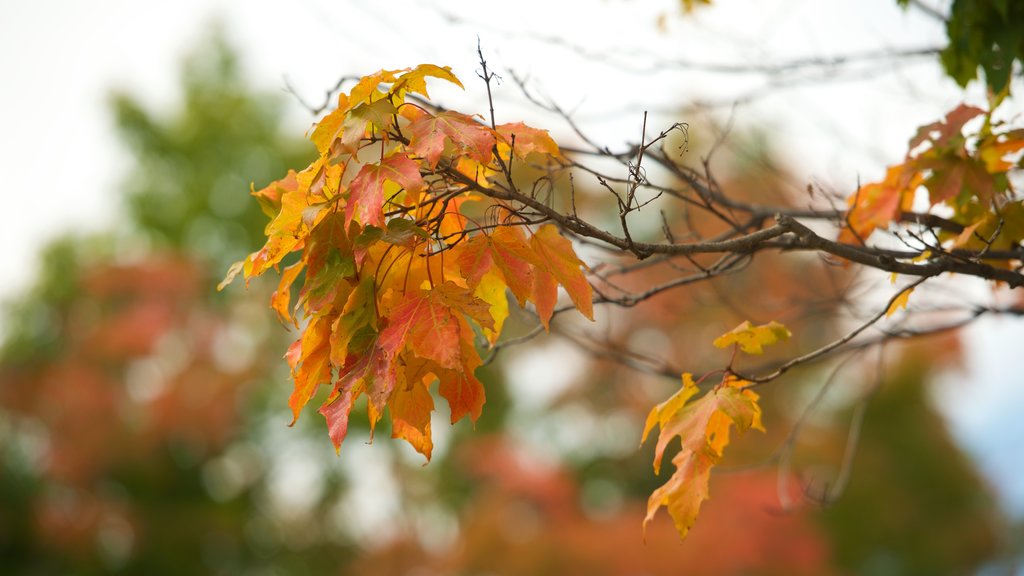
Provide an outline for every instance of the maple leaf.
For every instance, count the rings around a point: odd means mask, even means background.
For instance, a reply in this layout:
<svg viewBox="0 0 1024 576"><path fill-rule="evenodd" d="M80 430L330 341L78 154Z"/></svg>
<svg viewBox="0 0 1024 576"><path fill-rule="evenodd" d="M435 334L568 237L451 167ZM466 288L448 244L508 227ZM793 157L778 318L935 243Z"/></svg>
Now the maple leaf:
<svg viewBox="0 0 1024 576"><path fill-rule="evenodd" d="M458 262L461 271L469 286L476 286L487 273L496 267L521 306L525 306L525 302L532 294L534 282L534 266L541 264L531 248L520 227L504 226L496 228L491 234L480 234L469 239L463 246Z"/></svg>
<svg viewBox="0 0 1024 576"><path fill-rule="evenodd" d="M460 340L467 339L472 342L472 329L463 330L458 314L467 314L483 326L493 327L488 304L478 299L470 292L450 282L428 289L407 295L403 301L390 312L387 326L381 331L380 340L382 348L392 355L398 355L408 343L413 353L419 358L431 360L442 368L457 369L462 367Z"/></svg>
<svg viewBox="0 0 1024 576"><path fill-rule="evenodd" d="M426 98L430 98L426 88L426 77L433 77L445 80L464 89L464 87L457 77L451 72L451 68L446 66L442 67L430 64L422 64L399 76L392 88L392 91L403 90L420 94Z"/></svg>
<svg viewBox="0 0 1024 576"><path fill-rule="evenodd" d="M302 334L297 350L289 350L292 360L294 388L289 400L289 405L293 413L292 426L298 419L301 411L311 398L320 384L330 383L332 375L332 367L330 363L330 341L331 325L334 319L327 316L321 316L314 319Z"/></svg>
<svg viewBox="0 0 1024 576"><path fill-rule="evenodd" d="M378 164L368 164L363 166L349 187L349 197L345 209L346 224L357 218L362 225L384 226L383 206L385 202L384 195L385 181L390 181L410 192L418 192L424 188L425 184L420 174L418 164L405 153L396 153L386 158Z"/></svg>
<svg viewBox="0 0 1024 576"><path fill-rule="evenodd" d="M433 447L430 426L431 413L435 407L427 385L433 378L433 374L425 373L423 369L409 368L399 379L405 382L404 386L396 388L389 403L389 408L392 420L392 437L404 439L429 461Z"/></svg>
<svg viewBox="0 0 1024 576"><path fill-rule="evenodd" d="M936 122L919 128L917 133L909 142L908 149L913 150L926 141L931 141L934 147L943 147L947 145L955 138L960 137L963 126L972 119L985 113L984 110L964 104L962 104L948 113L943 121Z"/></svg>
<svg viewBox="0 0 1024 576"><path fill-rule="evenodd" d="M481 278L473 292L474 296L489 304L488 313L493 323L493 327L482 327L484 334L491 346L495 344L502 330L504 322L509 314L509 303L506 294L507 285L497 272L491 270Z"/></svg>
<svg viewBox="0 0 1024 576"><path fill-rule="evenodd" d="M1015 167L1015 162L1006 160L1007 156L1017 153L1024 148L1024 129L1016 129L1001 135L997 138L986 139L979 147L978 155L985 165L986 171L991 174L1004 173Z"/></svg>
<svg viewBox="0 0 1024 576"><path fill-rule="evenodd" d="M683 373L682 387L669 399L655 407L648 416L641 443L645 441L655 425L659 425L660 431L655 450L654 469L659 474L661 462L668 444L676 437L681 438L681 450L673 459L676 469L669 481L651 494L644 523L644 529L662 506L667 507L681 538L685 537L695 521L703 501L708 498L708 482L712 467L719 462L729 441L729 428L734 425L740 433L752 428L764 431L757 394L746 388L747 382L728 376L716 387L694 402L689 401L699 391L690 374Z"/></svg>
<svg viewBox="0 0 1024 576"><path fill-rule="evenodd" d="M495 138L491 130L477 122L471 117L455 112L446 111L435 115L425 115L409 124L409 128L412 133L409 146L409 150L425 159L429 168L433 169L438 163L447 143L454 147L458 154L464 154L477 161L485 164L490 161Z"/></svg>
<svg viewBox="0 0 1024 576"><path fill-rule="evenodd" d="M377 88L383 83L393 83L397 78L396 74L405 70L381 70L361 78L349 93L348 101L352 106L382 98L385 94Z"/></svg>
<svg viewBox="0 0 1024 576"><path fill-rule="evenodd" d="M277 264L288 254L298 249L303 245L310 229L303 215L309 207L308 190L300 185L296 177L281 179L259 193L271 203L279 200L280 204L279 209L265 229L267 241L260 250L252 254L240 265L234 265L217 289L221 289L231 282L240 271L244 271L246 279L262 274L265 270ZM266 192L271 186L275 187L273 192Z"/></svg>
<svg viewBox="0 0 1024 576"><path fill-rule="evenodd" d="M301 260L283 269L277 289L273 293L271 297L271 307L276 311L281 322L284 323L294 322L297 327L298 324L297 319L292 318L290 310L290 287L297 277L302 271L305 265L304 261Z"/></svg>
<svg viewBox="0 0 1024 576"><path fill-rule="evenodd" d="M843 229L839 239L844 242L851 242L857 239L864 241L875 229L887 227L901 212L911 210L915 191L924 179L913 162L889 167L885 178L882 182L864 185L849 199L850 209L847 216L849 227Z"/></svg>
<svg viewBox="0 0 1024 576"><path fill-rule="evenodd" d="M333 144L342 134L345 120L348 116L349 109L348 96L343 93L339 94L338 106L318 122L315 125L308 138L315 144L321 155L327 154L330 150Z"/></svg>
<svg viewBox="0 0 1024 576"><path fill-rule="evenodd" d="M557 159L563 158L558 146L546 130L531 127L521 122L509 123L497 126L496 131L499 136L498 146L499 152L503 158L508 159L510 150L517 157L524 159L530 154L542 154Z"/></svg>
<svg viewBox="0 0 1024 576"><path fill-rule="evenodd" d="M336 389L323 404L318 411L327 420L328 433L337 452L340 452L340 448L347 434L350 414L358 394L350 389L342 390Z"/></svg>
<svg viewBox="0 0 1024 576"><path fill-rule="evenodd" d="M315 313L332 306L334 301L339 298L345 299L352 285L344 280L354 276L356 269L342 216L333 210L328 212L309 235L303 254L303 260L306 264L306 279L299 296L299 301L308 313Z"/></svg>
<svg viewBox="0 0 1024 576"><path fill-rule="evenodd" d="M475 370L481 365L481 361L472 343L462 339L460 344L462 364L461 369L453 370L442 370L438 375L440 381L439 386L439 394L448 401L451 414L451 423L454 424L468 415L474 423L480 418L485 400L485 394L483 386L475 376Z"/></svg>
<svg viewBox="0 0 1024 576"><path fill-rule="evenodd" d="M349 345L358 332L364 328L376 329L376 305L374 285L375 281L372 276L365 276L355 289L351 291L340 314L331 328L330 343L331 350L330 354L331 362L338 366L343 366L347 361L349 354Z"/></svg>
<svg viewBox="0 0 1024 576"><path fill-rule="evenodd" d="M343 150L352 153L357 151L359 143L367 134L368 130L372 129L387 139L387 130L393 126L397 109L393 103L386 99L382 99L358 105L348 112L344 120L341 135L341 146Z"/></svg>
<svg viewBox="0 0 1024 576"><path fill-rule="evenodd" d="M390 398L397 382L396 368L394 362L395 358L380 346L379 335L368 336L356 352L351 353L353 346L349 346L350 352L345 365L339 368L335 389L343 393L347 391L357 395L364 391L369 399L368 407L370 418L371 432Z"/></svg>
<svg viewBox="0 0 1024 576"><path fill-rule="evenodd" d="M739 326L715 339L713 345L719 348L725 348L734 344L738 345L743 352L758 355L763 353L763 346L786 340L791 336L790 331L780 323L772 321L767 324L754 326L748 321L744 321Z"/></svg>
<svg viewBox="0 0 1024 576"><path fill-rule="evenodd" d="M298 189L297 175L294 170L289 169L287 175L282 179L272 182L265 187L258 191L254 190L254 185L250 183L250 195L256 198L262 210L269 218L274 218L281 209L282 195L288 191Z"/></svg>
<svg viewBox="0 0 1024 576"><path fill-rule="evenodd" d="M577 257L570 241L560 235L556 226L549 224L542 225L531 239L531 245L537 262L533 292L533 299L541 321L546 330L550 328L549 324L557 299L557 284L562 285L579 311L588 319L593 320L592 297L592 289L580 268L586 265Z"/></svg>

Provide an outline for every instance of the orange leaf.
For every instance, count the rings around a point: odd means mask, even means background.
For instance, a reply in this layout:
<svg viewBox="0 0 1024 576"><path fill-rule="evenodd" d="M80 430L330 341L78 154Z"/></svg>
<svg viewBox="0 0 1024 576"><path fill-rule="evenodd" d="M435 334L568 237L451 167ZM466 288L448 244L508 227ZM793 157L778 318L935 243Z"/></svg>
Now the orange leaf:
<svg viewBox="0 0 1024 576"><path fill-rule="evenodd" d="M457 313L467 314L483 326L493 327L487 303L473 296L471 292L450 282L428 290L422 290L408 295L389 313L387 326L381 331L380 340L382 348L392 355L399 355L408 343L409 347L417 357L430 360L447 369L457 369L461 367L460 340L472 340L472 331L467 327L463 331Z"/></svg>
<svg viewBox="0 0 1024 576"><path fill-rule="evenodd" d="M682 443L682 449L673 460L676 470L670 480L650 496L644 527L650 522L659 508L666 506L681 537L685 537L696 518L702 502L708 497L707 482L711 467L719 461L729 440L729 429L733 424L741 433L751 428L763 430L758 397L754 392L743 388L748 383L731 377L726 377L721 384L696 401L689 402L690 398L698 392L690 374L684 374L682 389L668 400L653 409L648 417L644 439L657 422L660 431L655 450L654 468L658 472L666 447L677 435Z"/></svg>
<svg viewBox="0 0 1024 576"><path fill-rule="evenodd" d="M412 135L408 149L425 159L429 168L435 168L448 142L460 155L464 154L477 161L485 164L490 161L495 139L491 130L477 122L473 118L459 113L446 111L433 116L427 115L415 120L409 125Z"/></svg>
<svg viewBox="0 0 1024 576"><path fill-rule="evenodd" d="M411 445L429 461L431 457L432 443L430 424L431 414L434 408L433 400L427 387L421 379L414 378L409 379L401 378L406 380L406 385L396 389L391 398L389 405L392 421L392 437L405 439Z"/></svg>
<svg viewBox="0 0 1024 576"><path fill-rule="evenodd" d="M912 205L915 191L921 184L923 178L912 161L907 163L889 167L885 178L882 182L864 185L856 194L849 199L850 208L847 218L850 229L844 229L840 237L841 241L850 242L854 240L853 235L864 241L876 228L885 228L899 216L901 210L909 210Z"/></svg>
<svg viewBox="0 0 1024 576"><path fill-rule="evenodd" d="M295 325L298 326L298 320L291 317L290 308L290 288L295 279L305 266L305 262L300 260L292 265L285 268L282 272L278 287L273 293L271 299L271 306L277 313L281 322L286 323L294 321Z"/></svg>
<svg viewBox="0 0 1024 576"><path fill-rule="evenodd" d="M508 286L522 307L532 293L534 281L533 265L538 262L520 227L508 226L497 227L491 234L480 234L467 241L458 259L459 268L470 287L476 286L487 272L496 266Z"/></svg>
<svg viewBox="0 0 1024 576"><path fill-rule="evenodd" d="M461 356L463 363L460 370L444 370L439 374L440 384L438 393L448 401L451 413L451 423L454 424L468 414L474 423L478 420L485 402L485 395L483 385L475 378L475 371L482 363L471 342L464 340L461 343Z"/></svg>
<svg viewBox="0 0 1024 576"><path fill-rule="evenodd" d="M297 368L293 368L294 389L289 399L289 405L293 412L292 426L298 420L301 410L312 397L320 384L330 383L332 372L330 361L330 344L329 339L333 318L321 316L314 319L306 329L301 338L299 352L299 362Z"/></svg>
<svg viewBox="0 0 1024 576"><path fill-rule="evenodd" d="M586 266L576 255L571 242L560 235L556 226L547 223L539 229L530 240L537 263L535 268L534 301L543 324L547 330L556 299L555 288L556 282L564 287L578 310L588 319L593 320L592 297L592 289L580 268Z"/></svg>
<svg viewBox="0 0 1024 576"><path fill-rule="evenodd" d="M558 146L546 130L531 127L521 122L498 125L496 130L500 138L499 143L499 151L504 158L508 158L508 151L511 149L515 156L525 159L529 154L543 154L558 159L563 158Z"/></svg>

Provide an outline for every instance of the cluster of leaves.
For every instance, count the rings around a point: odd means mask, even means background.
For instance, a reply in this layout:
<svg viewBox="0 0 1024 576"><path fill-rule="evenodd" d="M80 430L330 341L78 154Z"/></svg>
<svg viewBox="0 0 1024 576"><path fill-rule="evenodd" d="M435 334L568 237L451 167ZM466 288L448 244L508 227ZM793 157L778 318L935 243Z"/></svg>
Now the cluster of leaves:
<svg viewBox="0 0 1024 576"><path fill-rule="evenodd" d="M1024 129L1010 129L1004 124L993 119L992 112L961 104L940 121L922 127L911 140L903 163L889 167L883 181L862 186L849 200L850 209L847 215L847 225L840 237L841 241L863 243L873 231L887 228L893 223L918 216L910 214L920 191L926 191L929 211L944 218L937 220L939 232L932 238L916 238L928 248L920 256L921 260L943 257L947 252L964 249L983 256L1016 248L1024 237L1024 204L1017 198L1008 174L1013 169L1022 167L1024 159L1012 160L1024 147ZM984 120L980 128L965 135L964 125L980 117ZM990 264L1006 268L1009 262L992 259Z"/></svg>
<svg viewBox="0 0 1024 576"><path fill-rule="evenodd" d="M997 94L1007 90L1015 61L1024 63L1024 3L1008 0L953 0L947 24L947 33L951 44L942 53L941 60L948 74L963 87L976 77L979 66L984 72L987 85Z"/></svg>
<svg viewBox="0 0 1024 576"><path fill-rule="evenodd" d="M281 265L293 252L300 258L284 268L271 304L282 320L303 328L286 355L295 383L289 403L296 420L322 384L332 388L321 409L335 447L341 449L355 400L365 393L371 430L387 411L394 437L404 439L429 460L432 448L430 416L434 408L431 386L449 403L452 424L468 415L475 423L485 401L484 389L473 373L481 364L480 348L495 345L509 310L507 289L522 307L531 302L545 327L549 325L561 284L581 313L592 319L592 291L571 243L551 224L533 228L509 206L476 192L503 178L510 179L512 162L531 161L558 163L563 156L548 134L520 123L487 126L475 118L450 111L437 111L426 106L428 76L463 86L448 68L424 64L412 69L378 72L361 79L313 129L310 136L321 154L311 165L253 193L271 218L265 246L231 268L225 284L241 271L247 280ZM305 274L294 305L290 289Z"/></svg>
<svg viewBox="0 0 1024 576"><path fill-rule="evenodd" d="M645 441L656 424L660 430L655 450L654 469L658 474L666 448L678 436L683 447L672 460L676 470L668 481L651 494L644 524L645 528L662 506L666 507L681 537L685 537L696 520L702 504L709 496L709 484L712 467L720 461L730 440L729 429L734 425L740 433L752 428L763 431L758 395L750 388L751 384L726 370L720 383L696 401L689 402L700 390L690 373L682 374L682 387L674 395L651 410L646 421L641 442ZM789 338L791 332L775 321L755 327L746 321L715 340L714 345L720 348L734 347L734 351L742 351L749 354L762 354L763 347ZM713 373L702 376L701 382Z"/></svg>

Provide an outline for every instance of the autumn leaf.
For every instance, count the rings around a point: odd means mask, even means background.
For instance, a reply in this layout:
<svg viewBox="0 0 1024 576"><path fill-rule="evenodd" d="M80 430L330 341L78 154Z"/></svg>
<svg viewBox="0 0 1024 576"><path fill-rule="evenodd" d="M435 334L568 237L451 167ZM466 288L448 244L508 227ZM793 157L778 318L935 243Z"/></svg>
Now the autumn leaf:
<svg viewBox="0 0 1024 576"><path fill-rule="evenodd" d="M409 71L400 75L391 90L403 90L419 94L428 99L429 95L426 88L426 77L433 77L445 80L464 89L464 87L448 66L442 67L430 64L421 64Z"/></svg>
<svg viewBox="0 0 1024 576"><path fill-rule="evenodd" d="M337 452L340 452L340 448L347 435L350 413L352 409L356 395L350 388L345 390L336 390L328 398L318 411L327 420L328 433Z"/></svg>
<svg viewBox="0 0 1024 576"><path fill-rule="evenodd" d="M403 301L390 312L387 326L381 331L380 340L382 348L392 355L400 354L407 344L417 357L433 361L442 368L455 369L462 367L460 340L466 339L472 342L472 330L462 330L459 314L468 315L485 327L493 327L489 304L475 297L472 293L449 282L430 290L421 290L407 295Z"/></svg>
<svg viewBox="0 0 1024 576"><path fill-rule="evenodd" d="M297 327L297 319L291 318L290 305L290 287L297 277L302 271L305 265L304 261L301 260L283 269L277 289L273 293L271 297L271 307L276 311L281 322L284 323L294 322Z"/></svg>
<svg viewBox="0 0 1024 576"><path fill-rule="evenodd" d="M930 124L919 129L915 137L911 139L908 148L913 150L929 139L934 147L946 147L953 139L961 137L961 131L964 125L974 118L985 113L984 110L969 105L961 104L947 114L943 121Z"/></svg>
<svg viewBox="0 0 1024 576"><path fill-rule="evenodd" d="M316 124L310 134L309 139L315 144L321 155L327 154L336 140L341 137L344 123L349 113L348 96L342 92L339 96L337 108L329 113Z"/></svg>
<svg viewBox="0 0 1024 576"><path fill-rule="evenodd" d="M908 288L899 293L892 301L887 310L885 316L890 317L900 309L906 309L910 296L914 290L913 288Z"/></svg>
<svg viewBox="0 0 1024 576"><path fill-rule="evenodd" d="M398 153L387 157L378 164L368 164L363 166L349 187L349 197L345 209L346 224L356 219L362 224L381 227L385 225L383 211L385 182L390 181L410 192L418 192L425 187L418 165L406 153Z"/></svg>
<svg viewBox="0 0 1024 576"><path fill-rule="evenodd" d="M447 144L452 146L459 154L464 154L481 163L489 162L495 142L494 136L490 129L480 124L471 117L454 112L447 111L434 115L426 115L409 124L409 129L412 133L409 146L409 150L425 159L429 168L435 168Z"/></svg>
<svg viewBox="0 0 1024 576"><path fill-rule="evenodd" d="M479 419L485 400L484 387L475 376L476 369L481 365L481 361L471 342L463 340L460 344L462 364L461 369L453 370L443 370L439 375L439 394L448 401L451 413L451 423L454 424L468 415L474 423Z"/></svg>
<svg viewBox="0 0 1024 576"><path fill-rule="evenodd" d="M581 269L585 264L577 257L570 241L561 236L554 225L547 224L540 227L531 239L531 244L537 263L535 269L534 300L540 319L545 328L549 330L549 324L557 298L557 284L561 284L566 290L576 307L586 318L593 320L592 297L592 290Z"/></svg>
<svg viewBox="0 0 1024 576"><path fill-rule="evenodd" d="M500 335L505 321L509 315L509 303L506 294L507 285L496 271L490 271L481 278L472 294L488 305L488 314L493 323L492 327L482 327L483 332L491 347L496 343Z"/></svg>
<svg viewBox="0 0 1024 576"><path fill-rule="evenodd" d="M448 304L432 290L420 290L407 296L388 316L388 322L381 332L381 346L391 355L400 354L408 342L415 356L435 362L441 367L452 369L460 367L460 350L459 346L460 334L458 321Z"/></svg>
<svg viewBox="0 0 1024 576"><path fill-rule="evenodd" d="M791 335L788 329L780 323L772 321L767 324L754 326L748 321L744 321L739 326L715 339L713 345L719 348L725 348L734 344L738 345L744 353L762 355L764 346L787 340Z"/></svg>
<svg viewBox="0 0 1024 576"><path fill-rule="evenodd" d="M729 428L734 425L740 433L752 428L763 431L758 396L746 387L747 382L728 376L716 387L694 402L689 400L699 392L690 374L682 374L682 388L674 395L653 409L648 417L643 436L644 441L656 423L661 428L655 450L654 468L657 474L665 451L671 441L679 436L682 450L672 459L676 469L669 481L651 494L644 523L644 530L661 507L667 507L681 538L685 537L695 521L703 501L708 498L708 481L712 467L719 462L729 441Z"/></svg>
<svg viewBox="0 0 1024 576"><path fill-rule="evenodd" d="M883 182L864 185L849 199L850 209L847 216L848 228L844 228L839 240L844 242L865 241L874 230L887 227L890 223L899 217L900 212L911 209L915 191L924 179L912 163L890 166Z"/></svg>
<svg viewBox="0 0 1024 576"><path fill-rule="evenodd" d="M349 346L350 351L346 364L340 367L335 387L338 391L364 391L370 399L369 405L371 432L377 421L387 404L397 383L396 369L393 356L380 346L379 336L369 336L359 347Z"/></svg>
<svg viewBox="0 0 1024 576"><path fill-rule="evenodd" d="M292 426L298 419L301 411L311 398L320 384L330 383L332 375L332 370L330 362L330 344L329 340L333 318L326 316L322 316L314 319L302 334L298 351L298 366L293 368L294 389L289 399L289 405L293 413Z"/></svg>
<svg viewBox="0 0 1024 576"><path fill-rule="evenodd" d="M497 126L496 131L499 136L498 145L499 152L503 158L508 159L510 150L517 157L524 159L531 154L541 154L556 159L563 158L558 146L546 130L534 128L523 123L517 122Z"/></svg>
<svg viewBox="0 0 1024 576"><path fill-rule="evenodd" d="M478 234L465 243L458 259L460 269L469 286L476 286L489 271L496 268L522 307L533 292L534 278L534 266L541 264L523 233L521 227L504 226L496 228L491 234Z"/></svg>
<svg viewBox="0 0 1024 576"><path fill-rule="evenodd" d="M378 89L381 84L388 83L393 83L397 78L396 74L405 70L381 70L361 78L349 93L348 101L351 107L366 102L370 102L382 98L386 95Z"/></svg>
<svg viewBox="0 0 1024 576"><path fill-rule="evenodd" d="M397 109L393 103L386 99L382 99L356 106L345 117L341 134L341 144L344 150L351 153L356 152L362 139L368 136L368 131L373 130L387 140L387 131L393 126Z"/></svg>
<svg viewBox="0 0 1024 576"><path fill-rule="evenodd" d="M256 198L262 210L269 218L273 218L277 215L281 208L282 196L287 192L298 188L297 176L295 170L289 170L286 176L279 180L275 181L258 191L254 190L254 185L250 184L251 191L250 195Z"/></svg>
<svg viewBox="0 0 1024 576"><path fill-rule="evenodd" d="M331 362L337 366L344 366L349 356L349 345L357 333L364 328L376 329L376 303L374 285L376 280L371 276L365 276L354 290L350 292L341 313L335 321L331 328L330 343L331 350L330 354Z"/></svg>
<svg viewBox="0 0 1024 576"><path fill-rule="evenodd" d="M404 439L430 461L433 446L430 425L431 413L435 406L428 388L428 379L432 379L432 374L423 374L421 370L418 377L413 367L414 374L403 373L399 380L405 382L404 386L396 388L389 403L389 408L392 420L392 437Z"/></svg>

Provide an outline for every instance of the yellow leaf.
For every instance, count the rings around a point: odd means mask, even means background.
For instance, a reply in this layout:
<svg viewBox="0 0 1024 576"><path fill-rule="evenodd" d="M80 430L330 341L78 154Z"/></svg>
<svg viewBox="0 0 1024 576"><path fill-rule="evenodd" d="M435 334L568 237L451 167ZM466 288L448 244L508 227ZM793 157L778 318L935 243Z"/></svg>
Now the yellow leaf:
<svg viewBox="0 0 1024 576"><path fill-rule="evenodd" d="M901 292L892 302L886 312L886 318L890 317L900 309L906 309L910 295L915 290L912 288Z"/></svg>
<svg viewBox="0 0 1024 576"><path fill-rule="evenodd" d="M654 466L657 472L668 444L678 435L683 447L673 459L676 469L671 478L650 496L644 527L652 520L658 509L666 506L681 537L685 537L696 518L703 500L708 498L708 480L711 469L720 459L729 441L730 427L735 426L740 433L752 428L763 431L758 396L746 387L750 384L728 375L719 386L692 403L688 401L699 391L690 374L684 374L682 388L674 395L651 411L644 429L644 440L656 423L661 427L655 450Z"/></svg>
<svg viewBox="0 0 1024 576"><path fill-rule="evenodd" d="M753 326L749 321L745 321L737 327L714 340L713 345L719 348L725 348L733 344L738 345L743 352L750 354L762 354L764 346L788 339L791 335L790 331L780 323L773 321L767 324Z"/></svg>
<svg viewBox="0 0 1024 576"><path fill-rule="evenodd" d="M474 292L475 296L489 305L489 313L493 321L493 327L484 327L483 332L491 347L495 344L501 332L504 322L509 314L509 305L506 290L507 286L497 271L492 270L482 277Z"/></svg>

